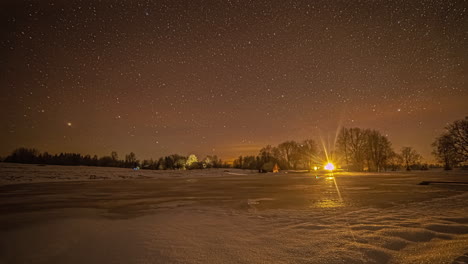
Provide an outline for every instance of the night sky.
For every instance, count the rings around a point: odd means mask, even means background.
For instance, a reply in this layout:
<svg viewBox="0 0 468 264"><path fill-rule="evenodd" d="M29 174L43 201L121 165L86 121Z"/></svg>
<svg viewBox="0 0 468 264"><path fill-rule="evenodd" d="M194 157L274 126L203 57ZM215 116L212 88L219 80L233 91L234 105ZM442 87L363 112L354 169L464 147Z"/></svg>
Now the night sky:
<svg viewBox="0 0 468 264"><path fill-rule="evenodd" d="M25 146L51 152L74 152L103 155L115 150L122 156L132 150L141 159L177 153L185 155L192 153L200 156L216 154L227 161L241 154L257 154L260 147L269 144L275 145L286 140L321 139L332 141L339 126L378 129L391 140L396 151L405 145L415 147L428 162L432 160L430 145L446 124L468 115L467 61L468 53L468 2L447 0L433 1L200 1L37 1L3 0L1 4L0 75L0 155L5 156L15 148Z"/></svg>

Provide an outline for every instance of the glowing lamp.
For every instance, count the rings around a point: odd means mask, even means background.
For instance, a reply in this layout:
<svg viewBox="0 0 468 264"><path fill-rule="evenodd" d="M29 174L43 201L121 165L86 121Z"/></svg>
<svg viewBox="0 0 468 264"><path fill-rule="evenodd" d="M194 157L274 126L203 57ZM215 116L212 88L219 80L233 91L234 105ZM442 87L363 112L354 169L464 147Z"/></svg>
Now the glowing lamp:
<svg viewBox="0 0 468 264"><path fill-rule="evenodd" d="M324 168L326 170L332 171L336 168L335 167L332 163L329 163L325 165Z"/></svg>

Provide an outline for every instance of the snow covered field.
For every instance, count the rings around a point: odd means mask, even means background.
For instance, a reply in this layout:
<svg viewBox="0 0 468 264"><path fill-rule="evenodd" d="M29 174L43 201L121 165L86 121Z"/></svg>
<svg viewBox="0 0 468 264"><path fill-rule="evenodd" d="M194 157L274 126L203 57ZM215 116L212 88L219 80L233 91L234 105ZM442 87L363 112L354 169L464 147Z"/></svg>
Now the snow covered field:
<svg viewBox="0 0 468 264"><path fill-rule="evenodd" d="M258 174L250 171L217 169L189 171L135 171L127 169L111 168L45 166L0 163L0 263L418 263L468 263L468 234L468 185L441 184L417 185L422 181L468 181L468 171L445 172L441 170L371 174L343 173L333 175L305 173Z"/></svg>

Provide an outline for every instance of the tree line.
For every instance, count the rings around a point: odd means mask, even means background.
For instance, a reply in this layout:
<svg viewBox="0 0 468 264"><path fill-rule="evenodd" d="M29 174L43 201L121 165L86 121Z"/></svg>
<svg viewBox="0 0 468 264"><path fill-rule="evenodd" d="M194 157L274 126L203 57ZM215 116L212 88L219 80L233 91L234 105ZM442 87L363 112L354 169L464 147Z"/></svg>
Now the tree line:
<svg viewBox="0 0 468 264"><path fill-rule="evenodd" d="M377 171L377 172L390 170L394 171L404 167L406 170L417 169L427 169L429 165L420 163L422 157L412 147L406 146L401 148L399 153L394 150L389 139L376 130L356 128L342 128L339 133L337 139L337 159L340 160L344 168L351 171Z"/></svg>
<svg viewBox="0 0 468 264"><path fill-rule="evenodd" d="M311 167L314 162L317 162L319 150L315 141L311 139L308 139L300 142L292 141L286 141L276 146L267 145L260 150L258 156L239 156L233 163L233 167L236 168L258 170L262 172L272 171L275 164L279 165L280 169L307 169Z"/></svg>
<svg viewBox="0 0 468 264"><path fill-rule="evenodd" d="M275 164L279 165L280 169L306 170L310 170L315 167L321 167L329 161L336 164L340 164L343 169L350 171L370 171L397 170L403 168L407 170L416 169L427 169L429 165L420 163L421 157L412 147L403 147L398 154L392 149L390 141L378 131L369 129L351 128L342 128L337 139L336 150L328 151L320 149L315 141L311 139L305 140L301 142L292 141L286 141L276 146L267 145L260 150L258 155L254 156L240 156L232 162L234 168L257 170L264 172L272 171Z"/></svg>
<svg viewBox="0 0 468 264"><path fill-rule="evenodd" d="M223 168L229 166L215 155L208 155L201 161L194 155L185 156L176 154L162 157L156 160L138 160L135 153L131 152L125 155L124 159L120 159L116 151L112 151L110 155L99 157L96 155L92 156L88 155L82 155L78 153L63 153L52 155L47 152L42 153L38 150L34 148L26 148L22 147L15 150L3 160L4 162L34 164L57 165L79 166L77 165L90 166L113 167L143 169L162 170L173 169L191 169L214 168Z"/></svg>
<svg viewBox="0 0 468 264"><path fill-rule="evenodd" d="M408 146L404 146L397 153L393 148L389 139L379 131L371 129L353 128L342 127L339 131L334 149L328 151L317 144L312 138L298 142L293 140L282 142L276 146L268 145L260 149L258 155L240 156L233 161L232 167L236 168L256 170L263 172L272 171L276 164L282 169L305 169L310 170L314 167L321 166L328 161L332 161L338 164L344 169L350 171L383 171L404 169L408 170L417 169L428 169L428 165L421 163L422 157L416 150ZM195 155L186 156L174 154L154 160L138 160L133 152L125 155L124 159L119 159L117 152L113 151L110 155L101 157L71 153L63 153L52 155L47 152L42 153L33 148L18 148L2 161L6 162L60 165L78 165L151 169L155 170L182 169L225 168L232 166L224 162L215 155L206 157L199 161ZM432 144L433 154L447 171L468 161L468 116L464 119L455 121L447 126L442 134L438 136Z"/></svg>
<svg viewBox="0 0 468 264"><path fill-rule="evenodd" d="M233 161L233 167L237 168L264 171L272 171L273 165L278 164L281 169L305 169L309 170L316 166L323 166L324 162L331 161L340 164L343 169L350 171L382 171L403 169L407 170L418 169L424 170L428 169L429 165L421 162L423 157L413 148L409 146L402 147L398 152L394 150L389 139L379 131L371 129L353 128L344 127L339 131L336 141L335 148L327 152L325 148L321 149L315 141L310 139L299 142L293 141L286 141L276 146L268 145L260 150L258 155L240 156ZM446 132L439 136L432 145L434 149L433 154L444 166L446 170L468 161L468 117L463 120L458 120L446 127Z"/></svg>

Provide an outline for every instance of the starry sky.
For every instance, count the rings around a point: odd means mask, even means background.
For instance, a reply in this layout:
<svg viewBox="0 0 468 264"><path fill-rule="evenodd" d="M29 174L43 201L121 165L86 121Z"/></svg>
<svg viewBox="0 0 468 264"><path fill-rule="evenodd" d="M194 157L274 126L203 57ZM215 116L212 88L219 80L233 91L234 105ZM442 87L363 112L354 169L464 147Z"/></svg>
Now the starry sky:
<svg viewBox="0 0 468 264"><path fill-rule="evenodd" d="M417 1L331 1L274 1L185 1L114 1L110 0L54 1L3 0L0 4L1 29L0 34L0 88L0 155L5 156L16 147L25 146L51 152L74 152L103 155L115 150L121 155L134 151L139 159L153 158L174 153L204 155L216 154L227 161L241 154L257 154L260 147L269 144L275 145L285 140L320 139L331 142L340 126L378 129L391 140L396 151L403 146L412 146L428 160L432 160L430 145L446 124L468 115L467 59L468 17L468 1L441 0Z"/></svg>

